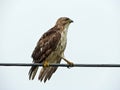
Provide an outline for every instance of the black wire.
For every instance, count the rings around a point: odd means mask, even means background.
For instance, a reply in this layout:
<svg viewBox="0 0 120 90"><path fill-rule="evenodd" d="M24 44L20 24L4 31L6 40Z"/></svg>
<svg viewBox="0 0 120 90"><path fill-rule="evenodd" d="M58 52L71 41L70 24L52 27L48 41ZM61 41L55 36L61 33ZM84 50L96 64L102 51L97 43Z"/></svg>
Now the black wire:
<svg viewBox="0 0 120 90"><path fill-rule="evenodd" d="M71 66L67 64L51 64L53 63L49 64L49 66L56 67L120 67L120 64L75 64L72 66ZM37 63L0 63L0 66L43 66L43 64Z"/></svg>

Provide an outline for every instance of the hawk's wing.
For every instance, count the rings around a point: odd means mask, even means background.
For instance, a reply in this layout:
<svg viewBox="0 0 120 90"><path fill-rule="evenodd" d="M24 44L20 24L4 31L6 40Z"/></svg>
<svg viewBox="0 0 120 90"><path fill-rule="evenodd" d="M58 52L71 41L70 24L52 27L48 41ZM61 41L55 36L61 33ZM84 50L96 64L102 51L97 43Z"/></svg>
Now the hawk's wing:
<svg viewBox="0 0 120 90"><path fill-rule="evenodd" d="M33 62L36 63L42 63L52 52L53 51L55 50L59 41L60 41L61 35L59 31L60 30L56 30L59 28L54 27L48 31L44 34L43 35L39 41L38 41L37 45L34 50L32 54ZM38 66L32 66L30 70L29 71L29 79L34 79L35 76L38 69Z"/></svg>
<svg viewBox="0 0 120 90"><path fill-rule="evenodd" d="M43 35L39 41L38 41L37 45L34 50L32 54L33 62L38 63L42 63L51 53L53 51L56 49L57 45L60 40L61 36L60 32L57 32L60 30L55 30L58 28L53 27L55 28L50 29L49 31L44 34Z"/></svg>

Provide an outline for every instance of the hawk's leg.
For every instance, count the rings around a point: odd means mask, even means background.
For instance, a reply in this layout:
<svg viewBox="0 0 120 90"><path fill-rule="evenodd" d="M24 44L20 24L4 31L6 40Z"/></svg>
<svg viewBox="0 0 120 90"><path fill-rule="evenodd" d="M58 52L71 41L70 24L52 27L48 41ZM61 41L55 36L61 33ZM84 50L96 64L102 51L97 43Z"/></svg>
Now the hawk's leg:
<svg viewBox="0 0 120 90"><path fill-rule="evenodd" d="M49 67L49 64L46 60L43 64L43 67Z"/></svg>
<svg viewBox="0 0 120 90"><path fill-rule="evenodd" d="M64 57L60 57L66 62L67 62L68 66L69 64L68 68L71 67L75 66L74 65L74 64L75 63L71 62L65 58Z"/></svg>

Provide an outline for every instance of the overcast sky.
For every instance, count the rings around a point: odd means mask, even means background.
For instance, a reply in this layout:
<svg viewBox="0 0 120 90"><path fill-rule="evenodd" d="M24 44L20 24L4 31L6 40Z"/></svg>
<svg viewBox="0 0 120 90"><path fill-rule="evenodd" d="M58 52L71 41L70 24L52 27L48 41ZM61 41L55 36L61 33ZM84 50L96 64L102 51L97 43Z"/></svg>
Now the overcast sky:
<svg viewBox="0 0 120 90"><path fill-rule="evenodd" d="M0 0L0 63L31 63L32 61L31 55L34 48L41 35L53 26L58 18L65 16L70 18L75 22L70 25L68 33L68 41L65 53L66 58L70 60L75 63L86 64L94 64L98 63L99 64L103 63L108 64L120 64L120 0ZM37 77L32 81L28 79L28 72L31 67L0 67L0 90L58 90L114 90L120 90L120 68L74 68L69 69L65 68L59 68L49 81L44 84L44 83L37 80ZM61 62L64 63L66 62Z"/></svg>

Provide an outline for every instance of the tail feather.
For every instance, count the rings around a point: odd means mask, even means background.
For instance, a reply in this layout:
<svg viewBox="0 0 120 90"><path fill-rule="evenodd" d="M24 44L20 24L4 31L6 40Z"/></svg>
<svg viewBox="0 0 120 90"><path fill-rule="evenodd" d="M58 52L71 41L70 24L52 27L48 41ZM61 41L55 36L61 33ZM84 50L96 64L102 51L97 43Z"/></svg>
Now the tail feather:
<svg viewBox="0 0 120 90"><path fill-rule="evenodd" d="M41 81L44 80L44 82L45 82L50 79L53 74L57 69L57 67L45 67L47 68L42 68L39 75L38 79Z"/></svg>
<svg viewBox="0 0 120 90"><path fill-rule="evenodd" d="M38 68L38 66L32 66L30 70L29 71L29 80L33 80L37 72Z"/></svg>
<svg viewBox="0 0 120 90"><path fill-rule="evenodd" d="M44 79L44 82L46 82L47 78L49 80L53 74L57 69L57 67L51 67L48 72L50 73L48 75L47 73Z"/></svg>

